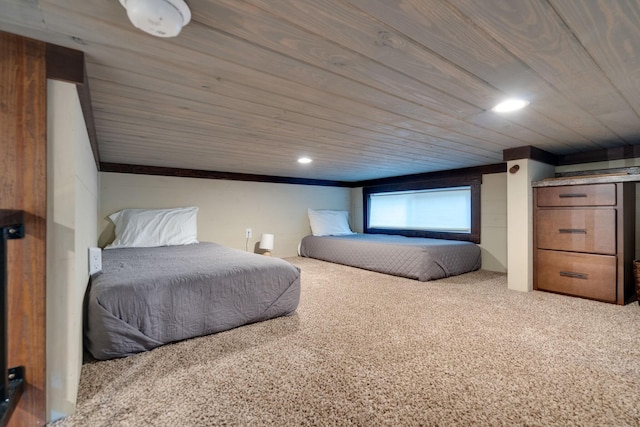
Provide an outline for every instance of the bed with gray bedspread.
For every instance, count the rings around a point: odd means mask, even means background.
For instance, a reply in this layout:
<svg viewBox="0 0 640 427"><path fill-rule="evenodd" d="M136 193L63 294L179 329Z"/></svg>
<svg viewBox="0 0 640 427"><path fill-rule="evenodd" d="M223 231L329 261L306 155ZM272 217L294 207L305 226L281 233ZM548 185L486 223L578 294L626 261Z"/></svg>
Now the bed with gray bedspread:
<svg viewBox="0 0 640 427"><path fill-rule="evenodd" d="M163 344L231 329L246 324L293 314L298 306L300 295L300 270L286 261L233 249L214 243L200 243L191 245L150 248L110 249L103 251L103 271L92 277L88 297L85 330L85 344L94 357L102 360L125 356L155 348Z"/></svg>
<svg viewBox="0 0 640 427"><path fill-rule="evenodd" d="M481 267L481 251L477 245L470 242L425 238L407 237L396 235L372 234L354 234L337 236L307 236L302 239L299 252L301 256L309 257L368 270L425 281L443 278L476 270Z"/></svg>

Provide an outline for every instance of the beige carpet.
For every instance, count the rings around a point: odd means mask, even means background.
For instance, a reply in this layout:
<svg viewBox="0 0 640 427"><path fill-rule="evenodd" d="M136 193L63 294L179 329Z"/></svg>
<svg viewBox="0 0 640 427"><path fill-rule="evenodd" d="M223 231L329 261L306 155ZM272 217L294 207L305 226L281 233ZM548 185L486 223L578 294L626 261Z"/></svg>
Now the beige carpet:
<svg viewBox="0 0 640 427"><path fill-rule="evenodd" d="M61 426L350 425L365 426L443 425L612 426L640 425L640 308L636 302L624 307L540 292L523 293L507 290L505 275L482 271L443 280L424 283L303 258L289 259L302 268L302 298L297 314L167 346L124 359L84 364L76 414L55 424Z"/></svg>

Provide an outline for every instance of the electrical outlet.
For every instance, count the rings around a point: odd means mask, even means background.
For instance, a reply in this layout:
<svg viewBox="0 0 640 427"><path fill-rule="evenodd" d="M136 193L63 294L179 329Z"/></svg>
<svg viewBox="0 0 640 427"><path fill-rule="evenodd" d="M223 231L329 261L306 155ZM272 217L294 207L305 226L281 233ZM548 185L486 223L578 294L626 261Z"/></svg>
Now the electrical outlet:
<svg viewBox="0 0 640 427"><path fill-rule="evenodd" d="M89 247L88 250L89 272L90 275L96 274L102 270L102 252L101 248L95 247Z"/></svg>
<svg viewBox="0 0 640 427"><path fill-rule="evenodd" d="M247 227L245 236L247 239L252 237L252 229Z"/></svg>

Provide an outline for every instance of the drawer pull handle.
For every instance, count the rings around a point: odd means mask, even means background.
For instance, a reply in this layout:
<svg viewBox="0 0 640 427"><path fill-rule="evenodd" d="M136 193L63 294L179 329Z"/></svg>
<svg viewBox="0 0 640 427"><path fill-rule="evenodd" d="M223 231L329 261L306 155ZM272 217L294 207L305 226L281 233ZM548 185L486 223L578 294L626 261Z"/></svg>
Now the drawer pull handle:
<svg viewBox="0 0 640 427"><path fill-rule="evenodd" d="M588 279L588 274L571 272L564 271L560 271L560 276L568 277L572 278L583 279Z"/></svg>
<svg viewBox="0 0 640 427"><path fill-rule="evenodd" d="M562 194L559 194L559 197L562 198L586 198L587 196L587 194L583 193L566 193Z"/></svg>
<svg viewBox="0 0 640 427"><path fill-rule="evenodd" d="M585 229L558 229L559 233L570 234L570 233L577 234L587 234L587 230Z"/></svg>

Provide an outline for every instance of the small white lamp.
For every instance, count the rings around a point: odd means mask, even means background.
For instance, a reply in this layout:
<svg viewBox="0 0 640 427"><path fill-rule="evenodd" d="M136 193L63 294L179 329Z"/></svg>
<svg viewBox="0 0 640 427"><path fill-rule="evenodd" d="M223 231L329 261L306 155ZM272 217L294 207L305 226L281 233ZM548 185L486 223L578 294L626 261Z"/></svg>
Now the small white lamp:
<svg viewBox="0 0 640 427"><path fill-rule="evenodd" d="M272 234L262 234L261 237L259 247L262 250L264 250L263 255L267 256L271 256L271 252L274 248L274 235Z"/></svg>
<svg viewBox="0 0 640 427"><path fill-rule="evenodd" d="M120 2L127 11L127 15L134 26L152 35L160 37L174 37L178 35L183 27L190 22L191 16L190 10L184 0L120 0Z"/></svg>

